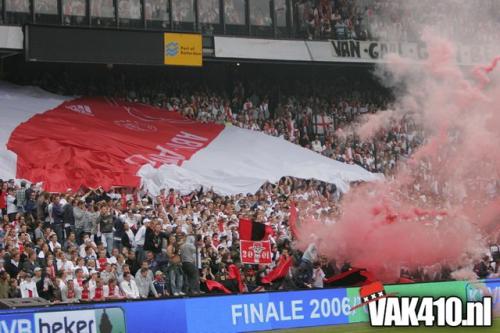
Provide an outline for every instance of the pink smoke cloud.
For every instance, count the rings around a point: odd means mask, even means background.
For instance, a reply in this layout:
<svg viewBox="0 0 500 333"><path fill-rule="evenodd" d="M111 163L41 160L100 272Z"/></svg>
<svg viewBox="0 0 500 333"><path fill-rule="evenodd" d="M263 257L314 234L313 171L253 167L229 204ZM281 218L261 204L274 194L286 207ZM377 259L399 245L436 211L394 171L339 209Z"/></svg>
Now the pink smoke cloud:
<svg viewBox="0 0 500 333"><path fill-rule="evenodd" d="M327 225L308 220L304 216L299 232L300 237L299 246L304 248L310 240L309 235L316 234L321 238L320 252L340 261L349 261L354 266L367 268L385 282L392 282L398 279L401 267L435 269L444 265L457 269L468 265L485 253L487 242L500 231L500 200L498 196L498 180L500 176L500 82L490 77L500 57L494 59L492 63L473 70L473 79L455 61L455 48L453 43L425 31L422 38L428 45L429 56L425 63L418 65L408 63L394 56L384 69L396 80L402 80L406 87L405 92L396 102L393 110L370 115L356 130L363 140L369 140L380 130L408 114L412 114L426 132L427 140L398 171L393 180L372 184L364 184L348 193L342 201L342 214L336 222Z"/></svg>

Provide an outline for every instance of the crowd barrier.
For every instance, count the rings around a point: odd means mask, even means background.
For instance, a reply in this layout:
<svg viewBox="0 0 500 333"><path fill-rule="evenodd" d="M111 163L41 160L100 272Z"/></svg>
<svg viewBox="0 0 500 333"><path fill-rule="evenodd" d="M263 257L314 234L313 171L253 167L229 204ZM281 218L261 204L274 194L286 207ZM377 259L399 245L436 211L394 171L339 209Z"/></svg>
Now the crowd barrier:
<svg viewBox="0 0 500 333"><path fill-rule="evenodd" d="M277 292L237 295L184 298L174 298L155 300L66 305L59 305L43 308L31 308L4 310L0 312L0 332L43 333L73 332L78 333L121 333L130 332L137 333L176 332L180 333L209 332L242 332L343 324L367 321L368 317L364 306L352 312L350 307L359 303L359 288L342 288L340 289L320 289L307 291ZM489 280L476 283L460 281L413 284L385 285L387 293L396 293L400 296L458 296L464 300L476 300L489 292L493 295L500 294L500 280ZM498 296L494 302L500 301Z"/></svg>

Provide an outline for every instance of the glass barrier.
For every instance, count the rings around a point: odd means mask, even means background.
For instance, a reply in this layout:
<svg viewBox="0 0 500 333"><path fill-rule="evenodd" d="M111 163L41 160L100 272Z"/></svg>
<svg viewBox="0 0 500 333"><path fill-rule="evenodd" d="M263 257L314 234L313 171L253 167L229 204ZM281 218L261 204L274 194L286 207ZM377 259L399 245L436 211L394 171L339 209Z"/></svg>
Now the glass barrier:
<svg viewBox="0 0 500 333"><path fill-rule="evenodd" d="M226 34L231 35L248 35L249 30L247 24L246 7L245 0L224 0L224 8L225 30Z"/></svg>
<svg viewBox="0 0 500 333"><path fill-rule="evenodd" d="M91 0L91 8L92 24L102 26L110 26L116 24L115 17L115 9L114 5L113 0Z"/></svg>
<svg viewBox="0 0 500 333"><path fill-rule="evenodd" d="M287 3L286 5L287 0L274 0L274 6L276 25L278 27L286 27L287 25Z"/></svg>
<svg viewBox="0 0 500 333"><path fill-rule="evenodd" d="M250 24L256 26L272 26L272 21L270 9L270 0L250 0L249 10L250 8Z"/></svg>
<svg viewBox="0 0 500 333"><path fill-rule="evenodd" d="M223 32L223 29L221 25L220 6L221 5L220 0L197 0L198 10L198 21L200 28L201 32L206 35L212 35Z"/></svg>
<svg viewBox="0 0 500 333"><path fill-rule="evenodd" d="M159 28L164 28L164 29L169 27L170 19L169 15L170 15L169 0L145 0L145 7L146 23L148 27Z"/></svg>
<svg viewBox="0 0 500 333"><path fill-rule="evenodd" d="M198 0L198 19L199 23L203 23L220 24L220 0Z"/></svg>
<svg viewBox="0 0 500 333"><path fill-rule="evenodd" d="M58 8L57 0L34 0L35 20L37 23L41 23L48 24L46 23L55 24L59 23Z"/></svg>
<svg viewBox="0 0 500 333"><path fill-rule="evenodd" d="M273 20L271 14L271 0L249 0L249 4L250 28L250 35L254 36L265 37L274 37Z"/></svg>
<svg viewBox="0 0 500 333"><path fill-rule="evenodd" d="M245 8L245 0L224 0L225 23L231 25L246 25Z"/></svg>
<svg viewBox="0 0 500 333"><path fill-rule="evenodd" d="M172 0L172 18L174 26L174 30L186 31L190 31L194 30L195 19L194 4L194 0Z"/></svg>
<svg viewBox="0 0 500 333"><path fill-rule="evenodd" d="M86 5L86 1L82 0L63 0L62 4L63 8L63 20L64 24L76 25L80 25L85 23L87 10Z"/></svg>
<svg viewBox="0 0 500 333"><path fill-rule="evenodd" d="M30 4L29 0L5 0L6 23L11 24L18 24L20 25L26 22L30 22Z"/></svg>
<svg viewBox="0 0 500 333"><path fill-rule="evenodd" d="M141 0L118 0L118 10L119 22L120 26L133 27L142 27L142 11Z"/></svg>
<svg viewBox="0 0 500 333"><path fill-rule="evenodd" d="M15 24L22 25L28 23L44 23L70 25L84 25L110 27L125 27L182 31L199 31L206 35L213 35L218 34L247 36L251 35L286 38L291 37L293 28L292 23L299 19L303 19L304 3L291 0L196 0L139 0L61 0L59 9L59 0L0 0L0 12L5 12L4 16L0 16L0 23ZM1 5L5 6L5 10L1 11Z"/></svg>

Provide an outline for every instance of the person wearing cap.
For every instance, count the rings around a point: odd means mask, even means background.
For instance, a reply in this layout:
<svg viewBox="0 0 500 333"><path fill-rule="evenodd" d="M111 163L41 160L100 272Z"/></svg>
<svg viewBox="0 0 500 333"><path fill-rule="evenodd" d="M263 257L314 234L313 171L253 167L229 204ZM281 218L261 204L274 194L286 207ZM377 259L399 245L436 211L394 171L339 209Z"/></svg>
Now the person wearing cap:
<svg viewBox="0 0 500 333"><path fill-rule="evenodd" d="M169 296L167 285L166 281L165 281L163 272L159 270L155 272L155 278L153 282L154 287L160 297L163 296Z"/></svg>
<svg viewBox="0 0 500 333"><path fill-rule="evenodd" d="M42 277L42 268L40 267L35 267L34 270L34 275L33 280L34 278L35 283L39 283L37 282L40 281Z"/></svg>

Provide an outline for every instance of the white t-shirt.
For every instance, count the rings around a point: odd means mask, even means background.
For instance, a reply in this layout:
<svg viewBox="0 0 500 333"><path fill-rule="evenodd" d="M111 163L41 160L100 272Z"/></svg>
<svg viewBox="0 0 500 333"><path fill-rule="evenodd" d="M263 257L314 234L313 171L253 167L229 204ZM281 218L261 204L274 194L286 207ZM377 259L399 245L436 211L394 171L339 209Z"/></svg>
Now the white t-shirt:
<svg viewBox="0 0 500 333"><path fill-rule="evenodd" d="M21 298L32 298L37 297L39 296L37 290L36 283L32 280L27 281L25 280L20 283Z"/></svg>
<svg viewBox="0 0 500 333"><path fill-rule="evenodd" d="M7 194L7 214L10 214L17 213L17 208L14 202L16 200L15 196L13 196L9 194L8 196Z"/></svg>
<svg viewBox="0 0 500 333"><path fill-rule="evenodd" d="M322 270L320 266L319 268L315 268L313 272L313 277L314 281L313 283L313 287L318 288L322 288L324 287L324 283L323 280L325 276L325 274Z"/></svg>

